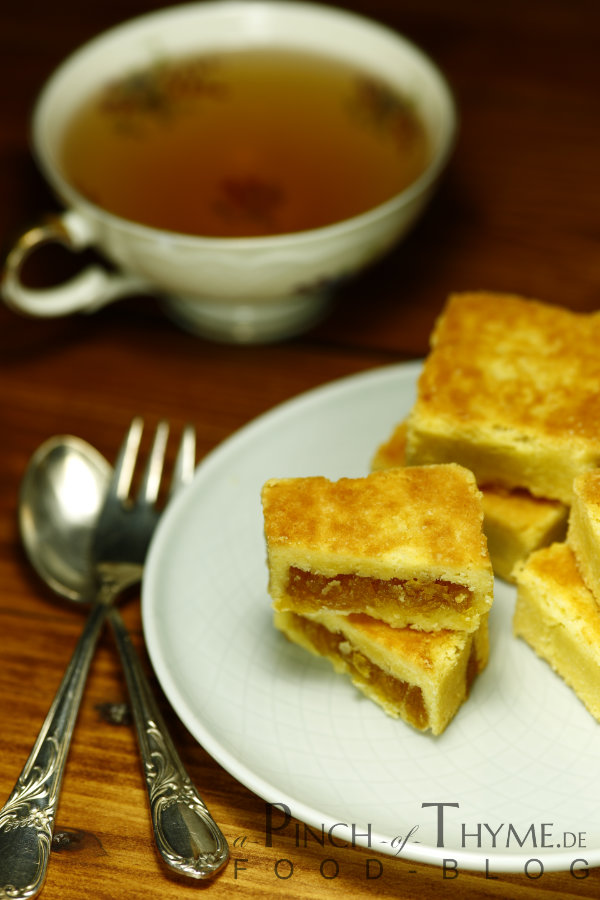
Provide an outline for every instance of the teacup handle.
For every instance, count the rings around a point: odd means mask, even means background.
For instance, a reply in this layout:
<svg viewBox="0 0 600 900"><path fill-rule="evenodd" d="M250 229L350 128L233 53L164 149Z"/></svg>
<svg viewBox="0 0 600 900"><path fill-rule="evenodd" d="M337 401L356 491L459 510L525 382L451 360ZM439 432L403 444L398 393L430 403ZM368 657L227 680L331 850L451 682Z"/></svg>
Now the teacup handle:
<svg viewBox="0 0 600 900"><path fill-rule="evenodd" d="M1 285L2 296L6 304L14 310L33 316L52 317L65 315L76 311L93 312L105 305L126 295L138 292L148 292L149 284L137 276L121 273L112 273L98 265L91 265L63 284L52 288L29 288L24 285L21 278L22 268L28 257L39 247L50 242L58 242L70 250L78 252L94 244L93 235L87 223L77 212L69 211L62 214L50 217L46 222L31 229L21 236L7 257Z"/></svg>

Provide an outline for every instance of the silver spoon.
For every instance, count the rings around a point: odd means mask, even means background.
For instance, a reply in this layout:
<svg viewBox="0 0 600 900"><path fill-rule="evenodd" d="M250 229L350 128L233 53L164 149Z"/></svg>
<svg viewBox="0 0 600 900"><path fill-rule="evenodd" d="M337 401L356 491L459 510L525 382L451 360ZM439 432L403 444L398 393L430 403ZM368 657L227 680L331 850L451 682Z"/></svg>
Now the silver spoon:
<svg viewBox="0 0 600 900"><path fill-rule="evenodd" d="M51 438L39 448L31 459L22 482L19 503L19 516L21 532L28 555L38 573L55 592L75 601L83 601L93 596L87 562L89 558L93 532L110 478L110 466L98 452L89 452L88 445L74 437ZM30 755L6 804L0 812L0 896L22 899L35 896L42 887L50 853L56 809L67 754L89 667L104 617L92 615L88 619L74 653Z"/></svg>
<svg viewBox="0 0 600 900"><path fill-rule="evenodd" d="M20 528L26 552L35 570L57 594L77 602L93 600L95 587L91 562L91 548L94 531L105 497L112 470L104 458L90 445L71 435L48 440L33 454L22 482L19 505ZM48 714L26 764L6 804L0 811L0 895L20 900L35 896L42 886L50 853L56 809L66 759L89 667L106 612L97 604L90 615ZM221 855L214 872L227 860L226 849ZM178 820L171 824L181 830L183 823ZM203 877L201 873L186 871L194 877Z"/></svg>

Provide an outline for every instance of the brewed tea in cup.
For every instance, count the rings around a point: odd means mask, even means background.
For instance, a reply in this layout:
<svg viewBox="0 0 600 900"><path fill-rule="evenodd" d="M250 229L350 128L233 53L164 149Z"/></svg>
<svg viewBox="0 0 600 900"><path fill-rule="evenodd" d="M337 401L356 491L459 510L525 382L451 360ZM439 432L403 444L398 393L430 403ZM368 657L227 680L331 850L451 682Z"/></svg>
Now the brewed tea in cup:
<svg viewBox="0 0 600 900"><path fill-rule="evenodd" d="M266 47L162 60L105 85L76 111L66 126L59 150L59 164L66 178L88 199L116 215L154 228L206 237L258 237L311 230L348 219L374 208L408 187L423 173L432 157L427 132L412 101L386 82L353 65L313 53Z"/></svg>
<svg viewBox="0 0 600 900"><path fill-rule="evenodd" d="M56 71L41 93L33 118L34 149L41 169L66 207L66 212L24 236L8 259L3 286L4 299L12 306L35 315L58 315L81 309L89 311L133 291L161 295L167 311L189 329L220 340L259 341L279 339L306 329L323 314L333 287L382 255L407 231L425 205L450 152L455 130L454 104L444 78L424 54L395 32L351 13L305 3L221 0L170 8L119 26L81 48ZM60 287L33 291L21 283L21 264L41 241L58 240L75 250L94 245L117 269L116 273L94 266Z"/></svg>

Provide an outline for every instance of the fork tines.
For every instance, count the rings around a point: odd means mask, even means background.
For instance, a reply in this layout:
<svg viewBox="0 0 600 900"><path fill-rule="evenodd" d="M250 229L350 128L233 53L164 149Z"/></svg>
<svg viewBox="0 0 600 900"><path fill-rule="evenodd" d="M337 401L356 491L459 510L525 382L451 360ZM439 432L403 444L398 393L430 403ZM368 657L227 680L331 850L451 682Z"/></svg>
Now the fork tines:
<svg viewBox="0 0 600 900"><path fill-rule="evenodd" d="M113 487L117 497L123 502L129 497L140 448L144 424L142 417L135 417L130 425L115 462L113 478ZM142 475L138 490L138 500L152 505L158 499L170 427L166 421L160 421L157 425L146 465ZM171 479L170 496L192 480L195 467L195 429L190 425L186 425L183 431Z"/></svg>

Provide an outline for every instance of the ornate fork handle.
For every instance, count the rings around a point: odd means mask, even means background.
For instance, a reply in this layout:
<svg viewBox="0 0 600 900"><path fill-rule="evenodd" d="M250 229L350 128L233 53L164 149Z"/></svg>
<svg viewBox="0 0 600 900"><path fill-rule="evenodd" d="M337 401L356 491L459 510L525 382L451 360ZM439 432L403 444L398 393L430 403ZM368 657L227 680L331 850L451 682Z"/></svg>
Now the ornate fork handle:
<svg viewBox="0 0 600 900"><path fill-rule="evenodd" d="M166 863L179 872L198 879L212 876L226 863L229 854L227 842L186 772L167 730L129 635L116 608L112 607L108 613L124 669L134 716L149 798L152 819L157 846Z"/></svg>
<svg viewBox="0 0 600 900"><path fill-rule="evenodd" d="M41 889L46 875L62 778L73 731L89 667L107 609L96 604L89 616L58 690L27 761L7 802L0 812L0 900L23 900L34 897Z"/></svg>

